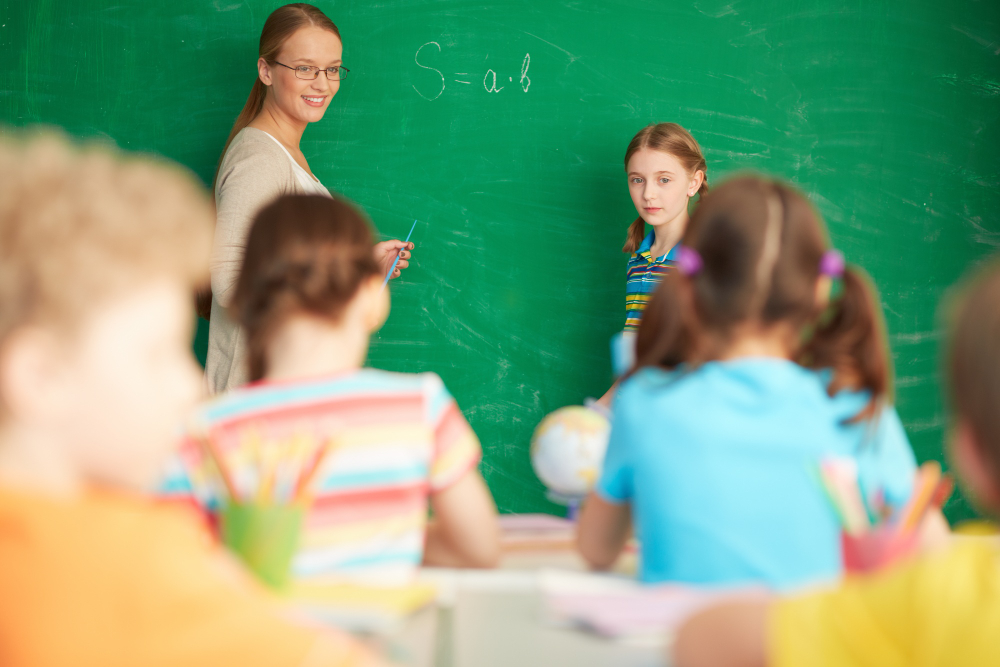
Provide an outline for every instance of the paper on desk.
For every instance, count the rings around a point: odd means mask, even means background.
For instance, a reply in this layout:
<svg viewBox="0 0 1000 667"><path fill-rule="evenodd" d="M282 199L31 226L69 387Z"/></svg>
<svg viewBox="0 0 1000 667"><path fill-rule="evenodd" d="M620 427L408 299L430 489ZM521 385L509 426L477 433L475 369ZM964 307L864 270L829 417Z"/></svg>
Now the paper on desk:
<svg viewBox="0 0 1000 667"><path fill-rule="evenodd" d="M578 628L607 638L632 644L660 646L666 643L684 620L692 614L723 597L735 594L733 589L707 589L673 584L644 586L634 580L605 575L547 571L540 576L540 586L548 619L551 623Z"/></svg>
<svg viewBox="0 0 1000 667"><path fill-rule="evenodd" d="M505 550L571 548L575 539L575 523L564 518L543 514L511 514L498 517L501 533L501 542Z"/></svg>
<svg viewBox="0 0 1000 667"><path fill-rule="evenodd" d="M404 586L388 587L369 586L346 583L298 583L288 592L288 596L294 604L308 615L323 623L332 625L350 632L365 634L381 634L393 631L414 613L434 602L437 595L437 588L425 581Z"/></svg>

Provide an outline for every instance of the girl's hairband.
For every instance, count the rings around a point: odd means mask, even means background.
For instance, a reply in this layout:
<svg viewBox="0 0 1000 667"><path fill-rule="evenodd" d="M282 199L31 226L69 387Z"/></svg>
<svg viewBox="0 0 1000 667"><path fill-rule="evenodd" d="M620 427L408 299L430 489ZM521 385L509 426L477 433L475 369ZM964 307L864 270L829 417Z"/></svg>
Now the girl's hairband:
<svg viewBox="0 0 1000 667"><path fill-rule="evenodd" d="M703 266L703 261L699 253L695 249L682 245L680 246L676 264L681 273L689 277L693 276L700 272Z"/></svg>
<svg viewBox="0 0 1000 667"><path fill-rule="evenodd" d="M839 250L831 249L824 253L821 259L819 269L819 274L833 278L839 278L843 276L846 264L844 256Z"/></svg>
<svg viewBox="0 0 1000 667"><path fill-rule="evenodd" d="M678 258L676 264L681 273L690 277L698 274L703 267L703 261L701 255L695 249L682 245L679 249ZM819 273L832 278L838 278L842 277L846 266L844 256L839 250L829 250L823 254L820 262Z"/></svg>

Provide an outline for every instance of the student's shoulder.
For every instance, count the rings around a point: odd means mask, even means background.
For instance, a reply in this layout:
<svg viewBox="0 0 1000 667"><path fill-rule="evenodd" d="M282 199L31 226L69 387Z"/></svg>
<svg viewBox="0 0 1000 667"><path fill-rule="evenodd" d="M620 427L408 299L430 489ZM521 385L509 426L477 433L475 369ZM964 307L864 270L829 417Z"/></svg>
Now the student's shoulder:
<svg viewBox="0 0 1000 667"><path fill-rule="evenodd" d="M651 405L655 403L657 411L661 412L670 406L684 401L684 397L689 394L692 386L696 381L692 382L691 373L681 368L670 370L653 367L645 367L639 369L622 381L615 395L615 413L619 415L623 411L635 411L636 415L647 414Z"/></svg>
<svg viewBox="0 0 1000 667"><path fill-rule="evenodd" d="M623 381L619 391L627 395L641 395L645 394L668 395L682 395L691 391L698 392L701 384L717 381L715 369L705 366L692 367L683 364L673 369L647 366L639 369Z"/></svg>
<svg viewBox="0 0 1000 667"><path fill-rule="evenodd" d="M440 376L436 373L431 372L419 373L401 373L367 368L358 373L357 378L359 385L374 388L383 388L388 391L414 392L433 397L448 393Z"/></svg>
<svg viewBox="0 0 1000 667"><path fill-rule="evenodd" d="M965 618L973 624L991 617L1000 622L1000 596L996 595L1000 587L1000 544L994 539L985 538L955 537L948 546L929 551L908 563L871 580L870 586L861 581L857 585L858 595L872 601L909 607L916 617L926 619Z"/></svg>

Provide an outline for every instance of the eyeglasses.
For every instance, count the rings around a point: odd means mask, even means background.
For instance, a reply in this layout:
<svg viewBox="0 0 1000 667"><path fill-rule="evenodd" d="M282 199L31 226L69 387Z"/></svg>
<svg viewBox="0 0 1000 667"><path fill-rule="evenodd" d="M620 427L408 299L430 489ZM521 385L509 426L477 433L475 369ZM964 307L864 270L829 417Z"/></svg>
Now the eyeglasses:
<svg viewBox="0 0 1000 667"><path fill-rule="evenodd" d="M275 61L275 63L292 70L297 78L305 80L313 80L317 79L321 71L326 73L326 77L328 81L333 81L342 80L346 74L348 74L350 70L342 66L335 66L323 69L313 66L302 65L294 67Z"/></svg>

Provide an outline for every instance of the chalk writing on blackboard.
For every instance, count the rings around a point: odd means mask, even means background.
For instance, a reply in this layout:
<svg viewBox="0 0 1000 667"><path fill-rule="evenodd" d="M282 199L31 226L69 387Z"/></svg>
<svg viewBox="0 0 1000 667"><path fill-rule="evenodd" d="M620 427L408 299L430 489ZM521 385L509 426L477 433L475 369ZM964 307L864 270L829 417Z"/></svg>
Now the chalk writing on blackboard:
<svg viewBox="0 0 1000 667"><path fill-rule="evenodd" d="M426 100L431 101L435 100L441 96L446 88L447 80L442 70L424 63L428 62L429 54L424 54L422 63L422 53L426 49L430 51L436 49L439 53L443 50L438 42L432 41L421 45L417 50L414 57L415 64L420 68L435 73L440 82L430 83L419 87L415 84L411 85L417 94ZM498 72L490 67L485 73L483 79L484 90L488 93L497 94L504 90L506 86L497 84ZM530 65L530 54L526 53L521 63L519 84L523 92L528 92L532 82L528 73ZM459 84L472 85L469 72L455 72L453 81ZM508 82L513 82L513 76L508 76Z"/></svg>

